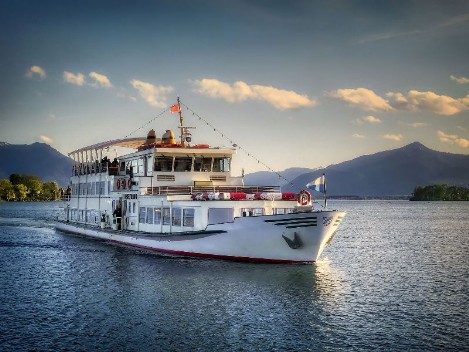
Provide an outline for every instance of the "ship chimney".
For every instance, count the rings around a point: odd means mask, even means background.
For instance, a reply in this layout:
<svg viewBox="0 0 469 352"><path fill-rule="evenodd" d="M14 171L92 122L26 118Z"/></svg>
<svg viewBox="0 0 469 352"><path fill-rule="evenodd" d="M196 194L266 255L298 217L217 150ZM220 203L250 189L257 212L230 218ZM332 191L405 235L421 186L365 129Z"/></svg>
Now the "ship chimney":
<svg viewBox="0 0 469 352"><path fill-rule="evenodd" d="M148 145L156 143L156 134L154 130L152 128L148 133L147 138L145 144Z"/></svg>

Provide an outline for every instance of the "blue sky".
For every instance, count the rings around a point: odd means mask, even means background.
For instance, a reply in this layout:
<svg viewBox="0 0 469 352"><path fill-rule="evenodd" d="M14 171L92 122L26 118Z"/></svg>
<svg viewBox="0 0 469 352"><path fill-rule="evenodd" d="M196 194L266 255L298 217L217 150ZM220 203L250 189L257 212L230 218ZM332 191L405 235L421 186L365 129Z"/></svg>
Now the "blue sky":
<svg viewBox="0 0 469 352"><path fill-rule="evenodd" d="M400 147L418 140L432 149L469 155L469 1L348 1L344 0L316 1L18 1L0 0L0 124L0 140L16 144L46 142L64 154L84 146L107 140L125 137L174 103L178 95L187 106L216 127L217 132L184 109L187 125L197 127L192 131L194 142L225 146L233 141L244 149L239 151L235 172L239 173L242 166L249 172L266 169L255 158L277 170L297 166L314 168L344 161L362 155ZM167 113L148 125L161 135L167 128L177 129L177 116ZM131 136L145 135L146 127ZM246 155L245 150L257 158Z"/></svg>

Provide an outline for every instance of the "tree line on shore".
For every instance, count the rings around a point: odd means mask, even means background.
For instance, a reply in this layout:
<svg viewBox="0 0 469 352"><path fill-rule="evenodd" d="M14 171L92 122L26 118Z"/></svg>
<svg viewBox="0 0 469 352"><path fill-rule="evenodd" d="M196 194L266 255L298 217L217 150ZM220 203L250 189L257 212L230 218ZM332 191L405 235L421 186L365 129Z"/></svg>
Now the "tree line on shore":
<svg viewBox="0 0 469 352"><path fill-rule="evenodd" d="M415 188L412 197L409 199L412 201L469 201L469 188L458 186L449 186L445 184L440 185L420 186Z"/></svg>
<svg viewBox="0 0 469 352"><path fill-rule="evenodd" d="M61 199L70 194L70 187L66 189L60 188L57 183L52 181L46 182L42 182L41 178L36 176L23 174L11 174L8 179L0 179L0 201L52 201Z"/></svg>

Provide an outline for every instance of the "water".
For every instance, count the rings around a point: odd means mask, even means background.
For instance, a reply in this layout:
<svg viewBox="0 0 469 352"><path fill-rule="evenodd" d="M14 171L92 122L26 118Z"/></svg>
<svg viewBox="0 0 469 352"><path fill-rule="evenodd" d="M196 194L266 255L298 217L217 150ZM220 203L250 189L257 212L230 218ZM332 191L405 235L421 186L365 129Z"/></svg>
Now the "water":
<svg viewBox="0 0 469 352"><path fill-rule="evenodd" d="M402 201L331 201L330 207L349 211L339 232L318 263L312 266L236 263L212 260L175 259L56 232L51 223L60 210L60 203L0 203L0 351L53 351L62 350L85 351L97 350L104 351L231 351L426 350L469 350L469 203L418 203Z"/></svg>

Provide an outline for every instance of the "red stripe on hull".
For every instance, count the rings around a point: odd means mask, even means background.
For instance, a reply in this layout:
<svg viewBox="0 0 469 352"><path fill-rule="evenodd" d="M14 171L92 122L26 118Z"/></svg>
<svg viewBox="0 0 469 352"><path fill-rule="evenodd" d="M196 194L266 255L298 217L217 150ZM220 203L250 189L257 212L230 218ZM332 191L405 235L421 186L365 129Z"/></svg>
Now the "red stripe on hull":
<svg viewBox="0 0 469 352"><path fill-rule="evenodd" d="M103 239L91 236L85 235L77 231L69 230L60 230L65 232L89 238L105 240L106 241L132 247L140 248L156 252L167 254L175 255L185 257L190 257L211 259L215 259L235 261L246 262L267 263L290 264L311 264L316 261L303 261L287 260L277 259L261 258L257 258L238 256L221 255L190 252L173 250L158 248L151 247L135 244L128 243L110 239Z"/></svg>
<svg viewBox="0 0 469 352"><path fill-rule="evenodd" d="M299 264L311 264L315 261L304 261L284 260L280 259L258 258L247 257L210 254L191 252L172 250L157 248L134 244L131 244L114 240L108 240L115 243L127 245L133 247L149 250L156 252L186 257L193 257L211 259L217 259L235 261L249 262L266 263Z"/></svg>

